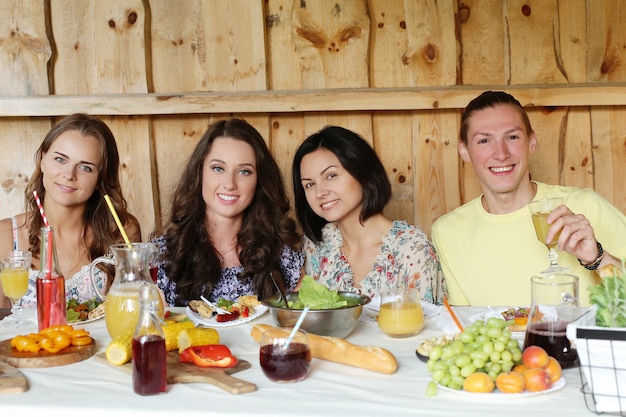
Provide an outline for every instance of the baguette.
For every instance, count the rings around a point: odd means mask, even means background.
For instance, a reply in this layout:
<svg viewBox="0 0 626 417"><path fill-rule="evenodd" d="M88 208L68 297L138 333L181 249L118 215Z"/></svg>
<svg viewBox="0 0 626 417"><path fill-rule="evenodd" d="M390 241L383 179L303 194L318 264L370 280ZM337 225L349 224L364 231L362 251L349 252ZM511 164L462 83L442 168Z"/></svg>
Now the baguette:
<svg viewBox="0 0 626 417"><path fill-rule="evenodd" d="M398 366L397 361L394 355L386 349L378 347L357 345L340 338L321 336L309 333L308 336L312 357L325 360L365 369L375 372L386 374L392 374L396 372ZM256 324L251 331L251 335L256 342L260 343L261 335L264 331L275 328L273 326L262 324ZM285 337L289 335L289 329L284 329Z"/></svg>
<svg viewBox="0 0 626 417"><path fill-rule="evenodd" d="M608 264L597 270L596 271L601 278L621 276L622 272L620 267L616 265L612 264Z"/></svg>

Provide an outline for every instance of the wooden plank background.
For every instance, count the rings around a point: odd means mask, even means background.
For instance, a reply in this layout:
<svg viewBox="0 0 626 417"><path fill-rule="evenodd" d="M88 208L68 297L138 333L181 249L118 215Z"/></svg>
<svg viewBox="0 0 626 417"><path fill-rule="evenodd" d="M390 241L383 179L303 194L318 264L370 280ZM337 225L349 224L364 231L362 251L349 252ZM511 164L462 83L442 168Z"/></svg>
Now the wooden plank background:
<svg viewBox="0 0 626 417"><path fill-rule="evenodd" d="M593 188L626 213L626 55L626 5L620 0L320 0L303 2L299 0L5 0L0 3L0 142L0 219L22 211L24 187L32 171L34 152L50 127L63 115L81 111L102 117L115 132L122 160L124 190L132 210L141 221L144 240L160 225L169 208L170 197L188 155L211 122L229 116L245 117L264 135L291 191L291 159L301 140L328 124L338 124L362 134L379 153L393 184L393 200L385 211L390 217L405 219L430 231L430 225L439 216L480 194L471 168L460 161L457 150L460 110L485 88L510 90L528 109L540 144L531 162L532 176L541 181Z"/></svg>

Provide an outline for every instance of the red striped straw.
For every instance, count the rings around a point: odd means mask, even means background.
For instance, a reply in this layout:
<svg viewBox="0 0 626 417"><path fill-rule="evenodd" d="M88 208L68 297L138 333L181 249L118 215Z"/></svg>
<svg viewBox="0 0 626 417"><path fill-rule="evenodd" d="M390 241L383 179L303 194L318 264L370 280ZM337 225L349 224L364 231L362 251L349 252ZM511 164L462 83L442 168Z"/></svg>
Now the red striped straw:
<svg viewBox="0 0 626 417"><path fill-rule="evenodd" d="M46 227L49 227L49 224L47 219L45 215L43 207L39 197L37 191L33 191L33 194L35 198L41 215L43 219L44 223Z"/></svg>
<svg viewBox="0 0 626 417"><path fill-rule="evenodd" d="M52 230L51 230L46 216L44 212L43 206L39 198L37 191L33 191L34 196L45 225L48 230L48 243L47 252L46 273L46 277L51 279L52 271L52 255L53 257L52 249L53 245L52 238Z"/></svg>

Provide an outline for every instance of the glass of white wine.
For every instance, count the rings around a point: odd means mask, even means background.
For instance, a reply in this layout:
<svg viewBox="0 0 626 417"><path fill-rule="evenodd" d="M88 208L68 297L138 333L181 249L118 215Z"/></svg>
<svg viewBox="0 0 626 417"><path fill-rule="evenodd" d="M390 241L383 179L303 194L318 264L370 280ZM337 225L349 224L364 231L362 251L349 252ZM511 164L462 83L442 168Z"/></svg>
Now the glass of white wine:
<svg viewBox="0 0 626 417"><path fill-rule="evenodd" d="M32 323L22 318L21 298L26 294L28 289L29 273L31 265L32 255L29 251L14 250L0 253L0 280L3 294L12 301L12 316L3 320L2 327L18 328Z"/></svg>
<svg viewBox="0 0 626 417"><path fill-rule="evenodd" d="M549 268L540 273L547 274L565 271L569 269L558 264L558 254L556 248L561 231L560 229L550 242L546 244L546 237L551 225L547 223L547 219L550 213L557 207L564 203L561 197L554 198L547 198L533 201L529 203L529 207L532 217L533 223L538 240L547 246L548 250Z"/></svg>

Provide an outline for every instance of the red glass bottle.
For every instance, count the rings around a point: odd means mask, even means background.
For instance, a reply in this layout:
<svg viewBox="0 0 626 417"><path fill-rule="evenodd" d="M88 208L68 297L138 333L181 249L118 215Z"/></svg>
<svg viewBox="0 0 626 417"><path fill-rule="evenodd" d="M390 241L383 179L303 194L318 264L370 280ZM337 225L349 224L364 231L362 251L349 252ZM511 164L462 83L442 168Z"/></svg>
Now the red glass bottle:
<svg viewBox="0 0 626 417"><path fill-rule="evenodd" d="M41 330L54 325L62 325L67 324L66 313L65 282L63 275L59 271L53 230L50 226L41 228L40 270L36 280L37 314L38 312L38 328Z"/></svg>
<svg viewBox="0 0 626 417"><path fill-rule="evenodd" d="M166 369L167 365L165 340L158 311L159 305L159 297L155 286L151 283L145 283L140 290L139 294L140 308L140 313L132 342L132 371L134 392L141 395L149 395L162 393L166 391L167 382Z"/></svg>

